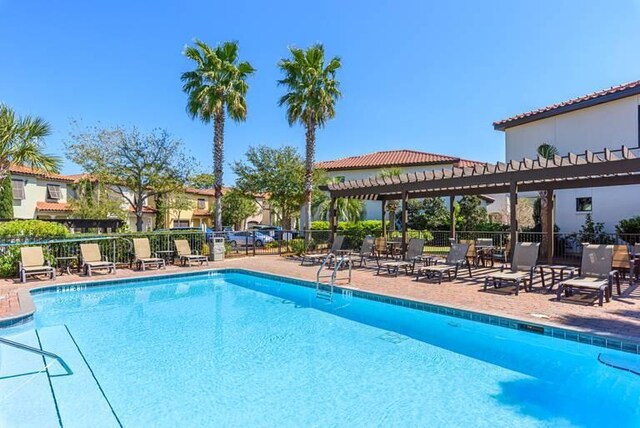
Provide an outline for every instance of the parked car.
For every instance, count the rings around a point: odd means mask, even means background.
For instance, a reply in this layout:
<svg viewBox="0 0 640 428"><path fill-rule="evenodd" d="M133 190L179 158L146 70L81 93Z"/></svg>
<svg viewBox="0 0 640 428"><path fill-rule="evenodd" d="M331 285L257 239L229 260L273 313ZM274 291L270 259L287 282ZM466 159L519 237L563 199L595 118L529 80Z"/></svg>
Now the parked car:
<svg viewBox="0 0 640 428"><path fill-rule="evenodd" d="M248 246L254 246L254 235L255 237L255 247L261 247L270 242L275 240L270 236L262 233L258 231L240 231L238 232L229 232L227 235L227 241L231 247Z"/></svg>

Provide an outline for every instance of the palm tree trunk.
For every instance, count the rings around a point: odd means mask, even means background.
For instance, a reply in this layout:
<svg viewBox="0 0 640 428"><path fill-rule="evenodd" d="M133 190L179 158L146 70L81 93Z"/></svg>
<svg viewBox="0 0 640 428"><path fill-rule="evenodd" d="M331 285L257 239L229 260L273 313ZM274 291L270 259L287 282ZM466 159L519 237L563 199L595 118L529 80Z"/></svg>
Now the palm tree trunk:
<svg viewBox="0 0 640 428"><path fill-rule="evenodd" d="M316 124L312 121L307 122L306 137L305 175L304 180L305 201L303 208L303 215L301 219L301 225L305 233L305 239L309 239L308 232L311 228L311 206L313 183L313 173L315 158L315 138Z"/></svg>
<svg viewBox="0 0 640 428"><path fill-rule="evenodd" d="M549 208L548 199L549 192L545 191L539 191L540 201L540 213L541 235L541 257L546 257L549 255L547 253L548 243L550 236L546 233L548 225L547 224L547 213Z"/></svg>
<svg viewBox="0 0 640 428"><path fill-rule="evenodd" d="M222 207L221 203L223 180L223 156L224 134L224 111L222 110L215 114L214 119L214 140L213 149L214 171L215 185L214 183L215 197L214 225L216 231L222 231Z"/></svg>

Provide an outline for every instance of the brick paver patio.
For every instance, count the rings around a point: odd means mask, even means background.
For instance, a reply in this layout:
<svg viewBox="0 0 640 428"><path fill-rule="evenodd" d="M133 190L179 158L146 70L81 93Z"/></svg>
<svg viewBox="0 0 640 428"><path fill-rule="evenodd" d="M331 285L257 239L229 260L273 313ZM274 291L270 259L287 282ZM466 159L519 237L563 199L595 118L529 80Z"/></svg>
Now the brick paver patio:
<svg viewBox="0 0 640 428"><path fill-rule="evenodd" d="M414 281L412 277L401 274L396 278L382 275L377 277L373 269L354 269L351 284L339 281L340 286L392 296L523 320L595 333L620 336L640 342L640 288L637 283L631 286L625 281L622 286L622 295L614 294L613 300L602 307L598 307L593 296L580 295L559 302L555 301L555 292L549 293L542 289L539 276L534 282L534 291L530 293L521 292L517 297L513 293L513 287L505 287L498 290L482 291L483 277L493 270L488 268L475 268L471 280L464 271L458 280L450 283L444 282L440 284ZM318 266L303 266L296 260L272 255L229 259L222 262L211 263L209 268L245 268L314 281ZM21 304L17 290L37 287L52 283L48 281L30 280L28 284L20 284L13 280L0 280L0 320L20 311ZM190 267L168 266L166 270L138 272L127 269L119 269L117 275L94 274L93 280L143 276L203 269L208 267ZM83 276L75 275L65 275L57 278L55 284L91 280Z"/></svg>

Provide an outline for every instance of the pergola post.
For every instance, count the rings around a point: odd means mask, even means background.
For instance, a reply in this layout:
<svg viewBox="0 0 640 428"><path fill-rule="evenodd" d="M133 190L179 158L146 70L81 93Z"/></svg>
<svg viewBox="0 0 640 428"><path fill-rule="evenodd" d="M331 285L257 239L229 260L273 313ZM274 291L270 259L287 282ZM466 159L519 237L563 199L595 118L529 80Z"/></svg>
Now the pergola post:
<svg viewBox="0 0 640 428"><path fill-rule="evenodd" d="M512 181L510 184L510 238L511 248L514 249L517 242L517 232L518 228L517 219L517 197L518 186L516 181Z"/></svg>
<svg viewBox="0 0 640 428"><path fill-rule="evenodd" d="M547 230L542 231L547 237L546 247L547 261L548 264L553 264L554 246L554 193L553 189L549 189L546 193L547 202L546 217L546 222L545 226Z"/></svg>
<svg viewBox="0 0 640 428"><path fill-rule="evenodd" d="M450 238L455 239L456 237L456 226L455 205L455 196L451 196L449 197L450 219Z"/></svg>
<svg viewBox="0 0 640 428"><path fill-rule="evenodd" d="M407 239L407 222L408 218L407 214L408 196L408 192L403 190L402 195L402 234L401 251L403 251L403 255L406 249Z"/></svg>
<svg viewBox="0 0 640 428"><path fill-rule="evenodd" d="M333 245L337 228L336 207L337 202L337 198L332 197L330 201L329 215L330 219L329 218L330 226L330 245Z"/></svg>
<svg viewBox="0 0 640 428"><path fill-rule="evenodd" d="M387 234L386 227L386 200L383 199L381 202L381 207L382 233L382 237L386 238Z"/></svg>

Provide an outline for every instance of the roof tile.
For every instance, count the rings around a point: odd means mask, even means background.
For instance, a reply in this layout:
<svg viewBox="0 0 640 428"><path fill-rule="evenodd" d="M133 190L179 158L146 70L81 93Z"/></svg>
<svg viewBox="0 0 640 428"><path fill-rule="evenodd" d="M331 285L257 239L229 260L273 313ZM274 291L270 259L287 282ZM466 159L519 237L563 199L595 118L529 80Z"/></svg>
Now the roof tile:
<svg viewBox="0 0 640 428"><path fill-rule="evenodd" d="M330 161L326 161L315 163L317 168L328 170L338 170L361 169L378 168L396 166L412 166L429 165L450 164L470 166L480 163L450 156L411 150L394 150L390 151L381 151L358 156L348 157Z"/></svg>

